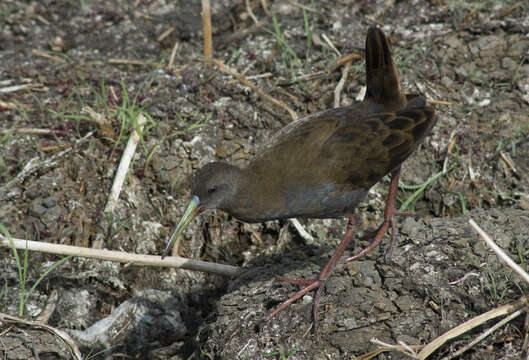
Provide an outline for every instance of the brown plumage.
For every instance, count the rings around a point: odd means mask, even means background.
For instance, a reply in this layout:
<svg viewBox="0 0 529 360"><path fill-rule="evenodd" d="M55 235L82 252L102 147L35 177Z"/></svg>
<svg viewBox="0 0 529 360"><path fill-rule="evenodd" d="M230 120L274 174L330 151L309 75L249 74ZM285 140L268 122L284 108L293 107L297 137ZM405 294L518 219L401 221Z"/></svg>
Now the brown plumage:
<svg viewBox="0 0 529 360"><path fill-rule="evenodd" d="M367 87L365 99L358 104L322 111L294 121L279 132L265 151L255 157L248 167L241 169L225 163L210 163L198 171L192 187L192 201L169 242L164 255L187 224L199 213L207 209L221 209L246 222L260 222L291 217L325 218L338 217L350 215L372 186L387 174L393 173L385 219L372 244L359 255L363 255L379 243L389 226L394 227L394 217L399 214L395 209L396 186L401 164L422 141L435 124L434 110L427 106L425 98L419 95L405 95L401 92L400 83L387 40L382 31L376 28L369 28L366 40L366 77ZM346 236L327 265L315 280L302 281L283 279L298 284L309 285L270 314L269 318L309 291L318 288L314 303L313 316L316 323L318 302L326 280L332 268L342 254L352 235L351 227L355 219L351 217Z"/></svg>

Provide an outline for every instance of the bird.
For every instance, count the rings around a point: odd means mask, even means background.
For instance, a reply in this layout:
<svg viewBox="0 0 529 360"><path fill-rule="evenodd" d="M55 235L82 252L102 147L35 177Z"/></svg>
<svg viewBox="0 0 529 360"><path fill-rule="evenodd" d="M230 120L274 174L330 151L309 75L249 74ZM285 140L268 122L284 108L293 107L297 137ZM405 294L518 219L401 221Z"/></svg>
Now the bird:
<svg viewBox="0 0 529 360"><path fill-rule="evenodd" d="M365 49L366 63L366 93L363 101L355 104L317 112L296 120L287 125L274 136L267 148L255 156L246 167L242 168L223 162L212 162L199 169L193 181L189 204L171 236L162 256L164 258L187 225L199 214L209 209L219 209L244 222L252 223L289 218L338 218L347 216L349 220L344 237L332 256L315 279L293 279L277 277L281 280L300 285L305 287L282 303L265 318L269 320L297 300L312 290L316 291L312 308L312 321L314 330L318 322L318 306L329 275L353 237L353 230L357 224L355 209L365 197L371 187L387 175L392 174L383 222L378 229L365 238L374 238L368 247L344 261L352 261L364 255L378 245L390 227L392 231L389 252L394 247L396 216L409 214L396 211L396 197L401 165L431 131L436 122L434 112L423 95L403 93L396 66L393 60L389 43L383 31L377 27L370 27L367 32Z"/></svg>

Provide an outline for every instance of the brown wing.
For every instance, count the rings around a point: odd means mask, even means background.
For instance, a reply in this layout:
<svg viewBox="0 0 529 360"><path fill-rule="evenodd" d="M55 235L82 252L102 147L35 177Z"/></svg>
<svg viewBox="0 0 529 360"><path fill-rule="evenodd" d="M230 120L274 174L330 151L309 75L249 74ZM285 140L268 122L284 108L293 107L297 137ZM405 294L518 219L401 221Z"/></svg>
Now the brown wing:
<svg viewBox="0 0 529 360"><path fill-rule="evenodd" d="M269 147L253 159L249 167L258 173L271 174L271 176L292 179L299 179L300 176L305 177L319 157L320 151L323 145L335 132L338 127L342 125L343 121L340 117L330 111L326 112L300 119L291 124L278 135L276 135Z"/></svg>
<svg viewBox="0 0 529 360"><path fill-rule="evenodd" d="M367 116L360 115L364 109L352 108L337 108L302 120L277 138L275 143L252 161L250 167L259 175L271 177L265 183L275 186L302 183L306 185L315 184L339 184L345 186L351 190L370 187L401 164L414 150L434 125L433 109L423 106L425 101L412 101L409 107L397 112L380 113Z"/></svg>
<svg viewBox="0 0 529 360"><path fill-rule="evenodd" d="M349 123L337 129L335 133L327 141L322 148L319 163L324 165L317 171L333 171L335 183L350 184L354 187L369 188L387 174L398 167L414 150L429 132L434 125L435 121L433 109L426 107L409 108L393 113L387 113L375 114Z"/></svg>

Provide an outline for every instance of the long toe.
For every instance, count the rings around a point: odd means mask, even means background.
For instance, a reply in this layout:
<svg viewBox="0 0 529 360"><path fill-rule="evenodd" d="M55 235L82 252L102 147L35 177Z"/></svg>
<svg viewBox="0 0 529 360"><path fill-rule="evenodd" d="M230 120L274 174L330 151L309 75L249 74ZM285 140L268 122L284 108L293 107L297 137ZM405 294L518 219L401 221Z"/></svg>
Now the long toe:
<svg viewBox="0 0 529 360"><path fill-rule="evenodd" d="M382 239L390 225L389 221L385 220L382 224L377 231L367 235L367 238L374 238L374 240L365 248L357 254L353 256L346 259L345 262L348 262L356 260L360 258L368 253L372 250L379 245Z"/></svg>
<svg viewBox="0 0 529 360"><path fill-rule="evenodd" d="M365 255L379 245L388 229L391 228L391 237L390 244L388 252L386 256L386 260L391 257L391 254L394 247L397 233L396 226L396 219L398 216L411 217L417 216L413 213L403 212L397 211L394 206L386 210L385 218L383 222L378 229L365 235L361 237L361 240L365 240L374 239L369 245L357 254L353 256L346 259L345 262L353 261L358 259Z"/></svg>
<svg viewBox="0 0 529 360"><path fill-rule="evenodd" d="M331 273L332 269L338 261L353 237L353 229L357 221L355 217L351 215L347 226L345 236L333 254L316 279L310 280L302 279L300 280L282 277L278 277L277 279L306 287L299 291L290 298L281 304L272 312L267 316L266 320L270 320L272 318L291 304L312 290L316 290L316 294L313 303L313 331L316 327L318 319L318 308L321 297L324 290L326 281Z"/></svg>
<svg viewBox="0 0 529 360"><path fill-rule="evenodd" d="M287 300L282 303L273 311L267 316L266 321L270 320L280 312L299 299L309 292L320 287L324 286L324 281L318 280L299 280L302 281L310 281L309 285L299 291ZM289 279L292 280L294 279Z"/></svg>
<svg viewBox="0 0 529 360"><path fill-rule="evenodd" d="M293 284L301 286L307 286L311 285L314 281L318 281L314 279L296 279L279 276L276 276L276 279L282 281Z"/></svg>

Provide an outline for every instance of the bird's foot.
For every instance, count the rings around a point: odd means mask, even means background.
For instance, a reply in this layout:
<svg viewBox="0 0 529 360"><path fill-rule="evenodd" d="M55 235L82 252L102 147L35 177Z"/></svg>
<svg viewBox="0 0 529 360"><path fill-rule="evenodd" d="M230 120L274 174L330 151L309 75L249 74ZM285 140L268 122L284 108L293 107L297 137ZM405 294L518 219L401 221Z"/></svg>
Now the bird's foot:
<svg viewBox="0 0 529 360"><path fill-rule="evenodd" d="M330 259L324 267L316 279L295 279L282 277L278 277L279 280L306 287L299 291L287 300L282 303L273 311L267 316L266 320L268 321L280 312L312 290L317 291L313 300L312 314L313 320L313 331L317 328L318 318L318 308L325 286L327 280L333 267L340 258L353 236L353 229L357 222L355 215L350 215L345 236Z"/></svg>
<svg viewBox="0 0 529 360"><path fill-rule="evenodd" d="M367 240L375 238L381 230L384 235L386 230L391 226L392 230L392 237L391 244L395 238L395 231L396 231L395 227L396 217L398 216L409 217L413 217L417 216L413 213L396 211L398 210L393 209L389 215L390 216L385 216L384 220L380 227L376 230L365 235L360 238L360 240ZM385 228L385 230L383 230L385 224L389 224Z"/></svg>
<svg viewBox="0 0 529 360"><path fill-rule="evenodd" d="M313 329L316 329L318 320L318 309L320 300L325 287L326 279L320 279L321 275L316 279L294 279L282 277L277 277L279 280L298 285L305 287L296 293L291 297L287 300L282 303L273 311L267 316L266 320L268 321L280 312L299 299L311 291L315 289L316 294L313 300L312 312L313 322Z"/></svg>
<svg viewBox="0 0 529 360"><path fill-rule="evenodd" d="M395 170L392 174L383 222L377 230L362 237L362 240L373 238L373 241L365 248L357 254L346 259L345 262L353 261L365 255L379 245L388 229L391 227L391 237L389 249L386 256L391 257L396 237L397 230L396 229L396 216L415 216L413 213L401 212L396 209L396 201L398 185L398 181L400 174L400 168Z"/></svg>
<svg viewBox="0 0 529 360"><path fill-rule="evenodd" d="M391 236L390 245L386 256L391 257L392 252L393 250L397 232L396 225L396 216L403 216L407 217L414 216L416 214L404 212L400 212L394 209L389 212L391 213L385 215L385 219L378 229L374 231L363 236L361 239L362 240L374 239L369 245L357 254L353 256L346 259L345 262L348 262L356 260L365 255L379 245L387 231L391 226Z"/></svg>
<svg viewBox="0 0 529 360"><path fill-rule="evenodd" d="M276 276L276 279L293 284L301 286L307 286L311 285L314 281L318 281L318 279L296 279L279 276Z"/></svg>

